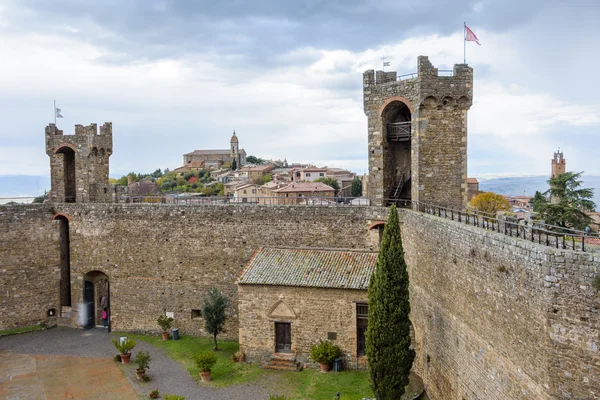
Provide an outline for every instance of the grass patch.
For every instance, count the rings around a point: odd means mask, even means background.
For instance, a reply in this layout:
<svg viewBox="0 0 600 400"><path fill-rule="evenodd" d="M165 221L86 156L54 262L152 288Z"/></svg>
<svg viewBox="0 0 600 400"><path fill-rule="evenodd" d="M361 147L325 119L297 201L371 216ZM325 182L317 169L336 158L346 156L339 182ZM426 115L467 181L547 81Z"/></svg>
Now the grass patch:
<svg viewBox="0 0 600 400"><path fill-rule="evenodd" d="M234 341L219 340L219 351L214 352L218 360L211 373L212 381L202 384L214 387L225 387L240 383L253 382L266 371L253 364L236 363L232 362L232 357L239 349L238 343ZM211 351L213 346L212 338L194 337L184 335L178 340L173 340L163 341L160 336L140 335L124 333L119 335L129 337L147 342L154 346L165 350L170 357L179 362L188 370L194 379L200 380L199 374L199 370L196 366L193 359L194 355L202 351Z"/></svg>
<svg viewBox="0 0 600 400"><path fill-rule="evenodd" d="M199 384L218 388L244 383L255 383L264 388L269 394L284 396L288 399L301 400L332 400L337 392L341 393L340 400L356 400L373 397L369 384L369 377L366 371L351 371L322 373L313 369L308 369L301 372L264 370L255 364L233 363L231 358L239 349L238 342L219 340L220 351L215 352L218 360L211 374L213 381ZM115 333L119 336L126 336L149 343L156 347L164 349L169 356L183 365L189 372L194 379L199 380L199 371L193 360L194 355L202 351L211 351L213 346L212 338L182 336L178 341L170 340L164 342L160 336L130 334L126 333L121 334Z"/></svg>
<svg viewBox="0 0 600 400"><path fill-rule="evenodd" d="M369 386L369 377L367 371L350 371L322 373L314 369L306 369L299 373L297 372L269 371L277 381L277 385L273 389L273 395L282 395L290 399L301 400L329 400L334 399L337 392L341 393L340 400L359 400L363 398L372 398L373 394Z"/></svg>
<svg viewBox="0 0 600 400"><path fill-rule="evenodd" d="M3 330L0 331L0 337L3 336L12 335L22 333L37 331L46 329L46 325L32 325L34 326L29 326L25 327Z"/></svg>

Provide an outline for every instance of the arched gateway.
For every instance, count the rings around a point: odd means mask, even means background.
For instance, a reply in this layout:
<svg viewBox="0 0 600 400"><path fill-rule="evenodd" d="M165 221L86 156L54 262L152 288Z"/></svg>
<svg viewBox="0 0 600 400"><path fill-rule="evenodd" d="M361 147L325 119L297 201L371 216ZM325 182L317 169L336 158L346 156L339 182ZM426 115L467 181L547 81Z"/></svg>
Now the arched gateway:
<svg viewBox="0 0 600 400"><path fill-rule="evenodd" d="M83 298L83 308L81 312L81 322L85 330L103 326L102 313L106 307L110 322L110 285L109 278L104 272L98 271L90 271L84 275ZM110 323L107 328L110 329Z"/></svg>

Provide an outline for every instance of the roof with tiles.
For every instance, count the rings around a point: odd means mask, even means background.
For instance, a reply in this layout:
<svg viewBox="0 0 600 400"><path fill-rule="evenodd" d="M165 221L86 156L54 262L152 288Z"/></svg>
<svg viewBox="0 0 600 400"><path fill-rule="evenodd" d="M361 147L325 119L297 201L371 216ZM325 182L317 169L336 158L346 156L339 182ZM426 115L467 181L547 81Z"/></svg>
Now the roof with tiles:
<svg viewBox="0 0 600 400"><path fill-rule="evenodd" d="M303 287L352 289L366 290L377 261L377 253L365 251L308 249L260 248L254 255L242 273L237 282L239 284L288 286Z"/></svg>
<svg viewBox="0 0 600 400"><path fill-rule="evenodd" d="M297 182L295 183L289 184L279 189L275 190L276 192L281 193L306 192L333 192L335 189L321 182Z"/></svg>

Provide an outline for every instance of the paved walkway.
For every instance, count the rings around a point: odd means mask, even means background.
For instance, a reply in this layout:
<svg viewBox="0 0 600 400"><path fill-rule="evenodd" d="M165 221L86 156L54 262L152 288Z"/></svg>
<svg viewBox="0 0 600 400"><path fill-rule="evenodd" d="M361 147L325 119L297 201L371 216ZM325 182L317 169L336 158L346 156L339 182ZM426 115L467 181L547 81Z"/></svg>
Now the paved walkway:
<svg viewBox="0 0 600 400"><path fill-rule="evenodd" d="M106 390L112 390L113 386L121 388L124 394L133 387L138 394L146 396L155 387L162 393L185 395L187 400L205 399L226 400L269 399L268 395L259 385L243 384L221 389L206 387L194 380L183 366L166 355L164 351L139 340L133 353L141 350L150 352L152 360L148 374L153 380L147 383L139 383L135 377L135 363L121 367L129 381L126 389L117 375L124 379L119 367L112 359L117 352L111 342L112 336L100 328L87 331L61 327L52 329L10 336L0 338L0 400L33 399L134 399L138 397L117 397L105 391L104 397L94 397L100 394L96 389L104 385ZM58 392L38 392L33 378L22 376L23 386L10 386L10 380L6 378L20 368L23 375L38 373L38 381L45 379L46 384L58 389L64 389L65 397L54 397ZM74 382L93 390L86 392L72 391L67 393L67 388L72 387ZM39 371L34 372L27 369L34 361ZM49 369L45 372L40 372L40 365L47 365ZM8 397L17 393L21 394L25 397ZM29 388L34 397L27 397ZM41 383L42 391L45 383Z"/></svg>

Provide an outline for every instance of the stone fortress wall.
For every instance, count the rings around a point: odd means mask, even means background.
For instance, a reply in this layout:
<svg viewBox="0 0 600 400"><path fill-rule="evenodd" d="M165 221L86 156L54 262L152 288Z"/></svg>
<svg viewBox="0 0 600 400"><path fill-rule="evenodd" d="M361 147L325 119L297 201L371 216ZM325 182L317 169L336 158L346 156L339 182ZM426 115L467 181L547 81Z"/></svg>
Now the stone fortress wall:
<svg viewBox="0 0 600 400"><path fill-rule="evenodd" d="M232 303L226 337L237 338L237 295L234 281L259 245L273 246L364 249L377 247L377 235L367 228L387 218L387 209L377 207L229 206L183 206L107 204L49 204L24 206L0 206L0 330L44 322L80 326L76 310L82 299L84 274L102 270L110 279L112 322L113 330L157 332L156 317L166 311L174 312L176 324L184 334L203 334L203 319L190 317L192 310L199 308L206 289L214 284L230 296ZM417 352L415 368L424 379L431 399L598 399L600 384L600 295L592 287L593 278L600 272L600 255L559 250L409 210L399 210L411 283L411 302ZM59 309L60 253L60 224L52 219L59 213L69 217L71 260L71 297L74 311L70 319L47 315L48 309Z"/></svg>

